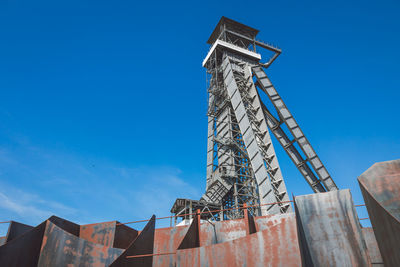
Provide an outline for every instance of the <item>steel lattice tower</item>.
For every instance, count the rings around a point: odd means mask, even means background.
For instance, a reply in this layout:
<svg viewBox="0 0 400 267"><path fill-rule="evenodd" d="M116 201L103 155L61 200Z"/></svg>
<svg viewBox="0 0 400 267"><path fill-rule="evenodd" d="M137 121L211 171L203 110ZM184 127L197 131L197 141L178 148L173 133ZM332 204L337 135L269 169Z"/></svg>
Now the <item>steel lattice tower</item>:
<svg viewBox="0 0 400 267"><path fill-rule="evenodd" d="M205 192L200 201L177 199L171 212L177 214L187 212L191 213L195 207L209 210L212 217L222 219L234 219L242 216L240 210L234 209L217 214L211 211L220 208L228 209L240 207L244 204L251 205L278 203L273 205L267 205L252 209L254 215L276 214L290 212L292 206L287 202L289 198L276 154L271 139L270 132L274 135L314 192L324 192L338 189L328 172L264 71L281 53L280 49L255 39L259 31L230 19L222 17L207 42L211 47L203 62L203 67L207 68L208 100L207 183ZM267 63L261 63L261 56L256 49L265 49L274 53ZM263 93L274 110L269 110L260 98Z"/></svg>

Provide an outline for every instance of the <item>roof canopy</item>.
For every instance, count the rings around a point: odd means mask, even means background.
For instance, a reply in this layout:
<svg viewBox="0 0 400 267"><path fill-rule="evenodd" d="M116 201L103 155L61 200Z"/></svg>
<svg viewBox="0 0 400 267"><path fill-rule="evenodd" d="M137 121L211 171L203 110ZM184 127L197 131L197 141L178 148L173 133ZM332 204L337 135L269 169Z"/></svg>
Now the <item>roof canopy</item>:
<svg viewBox="0 0 400 267"><path fill-rule="evenodd" d="M228 18L222 16L220 20L215 28L212 33L207 42L209 44L213 44L216 40L220 34L223 27L221 26L225 25L226 29L247 36L251 38L253 38L258 34L259 30L253 28Z"/></svg>

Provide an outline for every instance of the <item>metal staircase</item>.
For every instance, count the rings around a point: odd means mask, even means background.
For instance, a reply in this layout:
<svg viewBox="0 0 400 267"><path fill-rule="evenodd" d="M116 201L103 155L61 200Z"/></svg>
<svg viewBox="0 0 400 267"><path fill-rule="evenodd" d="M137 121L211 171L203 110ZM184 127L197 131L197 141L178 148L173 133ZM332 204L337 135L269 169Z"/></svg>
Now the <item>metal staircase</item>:
<svg viewBox="0 0 400 267"><path fill-rule="evenodd" d="M277 139L306 180L315 192L324 192L338 189L335 183L302 131L287 107L269 79L261 66L255 66L253 69L256 80L256 84L268 97L279 115L279 119L275 118L263 104L262 108L267 118L268 125ZM293 136L293 140L290 140L281 127L282 124L285 124ZM302 157L300 153L295 146L296 143L299 147L306 157ZM311 171L314 170L317 176Z"/></svg>

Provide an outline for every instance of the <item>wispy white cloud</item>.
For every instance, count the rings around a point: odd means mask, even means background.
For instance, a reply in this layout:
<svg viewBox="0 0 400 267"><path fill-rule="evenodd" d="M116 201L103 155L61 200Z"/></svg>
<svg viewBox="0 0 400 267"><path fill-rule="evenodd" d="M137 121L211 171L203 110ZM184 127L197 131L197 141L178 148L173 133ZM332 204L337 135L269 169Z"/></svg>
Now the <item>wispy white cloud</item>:
<svg viewBox="0 0 400 267"><path fill-rule="evenodd" d="M42 210L30 204L25 203L21 201L14 199L9 196L5 195L4 193L0 193L0 207L1 207L17 214L20 216L32 217L37 218L41 218L48 215L49 213L48 211Z"/></svg>
<svg viewBox="0 0 400 267"><path fill-rule="evenodd" d="M105 160L93 159L83 159L78 155L59 151L55 151L32 145L25 137L22 142L17 142L14 146L0 148L0 220L12 219L35 225L53 214L80 223L92 223L98 221L114 220L127 221L146 218L153 214L160 216L168 215L171 207L177 197L199 199L203 189L191 184L193 177L187 175L178 168L170 166L128 166Z"/></svg>
<svg viewBox="0 0 400 267"><path fill-rule="evenodd" d="M25 220L32 220L34 221L41 220L50 216L55 213L69 214L73 214L77 211L75 209L58 202L50 200L46 200L42 198L37 195L33 194L2 184L0 192L0 208L7 210L18 215L18 217L22 218Z"/></svg>

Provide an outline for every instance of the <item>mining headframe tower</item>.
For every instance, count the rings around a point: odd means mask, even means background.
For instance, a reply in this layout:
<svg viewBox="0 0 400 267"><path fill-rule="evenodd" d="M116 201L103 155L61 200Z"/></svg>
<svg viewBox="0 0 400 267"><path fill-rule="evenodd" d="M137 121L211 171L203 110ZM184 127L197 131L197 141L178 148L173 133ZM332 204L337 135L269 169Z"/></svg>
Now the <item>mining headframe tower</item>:
<svg viewBox="0 0 400 267"><path fill-rule="evenodd" d="M292 211L285 183L274 147L271 140L271 133L278 141L314 192L318 193L338 190L335 183L276 89L268 77L265 71L282 52L279 48L256 39L257 30L223 16L207 41L211 47L202 64L207 70L208 80L208 129L206 181L206 191L200 200L177 199L170 211L175 215L192 213L198 208L209 213L203 216L218 220L235 219L243 217L240 207L245 204L252 207L250 211L254 215L280 214ZM261 48L274 53L265 63L258 52ZM269 101L268 105L262 101L260 94L265 95ZM222 209L228 210L224 212L213 212ZM266 106L271 106L275 110L270 110ZM267 206L266 203L276 203Z"/></svg>
<svg viewBox="0 0 400 267"><path fill-rule="evenodd" d="M246 267L277 266L285 267L306 266L377 266L400 267L400 160L376 163L357 178L366 204L354 204L350 190L338 188L266 73L267 69L281 53L281 49L256 39L259 31L223 16L207 41L211 47L203 62L208 74L208 135L207 150L206 191L199 200L177 199L171 210L174 215L127 222L114 221L80 225L53 215L35 227L12 221L0 222L9 224L7 235L0 238L0 266L45 267L49 266L112 267L150 266L163 267ZM289 198L285 183L271 139L275 137L315 193ZM156 220L171 219L171 227L155 228ZM359 208L367 208L369 218L358 218ZM271 57L265 61L261 57L260 50L270 51ZM144 222L145 226L139 231L130 226ZM370 221L372 227L360 223Z"/></svg>

